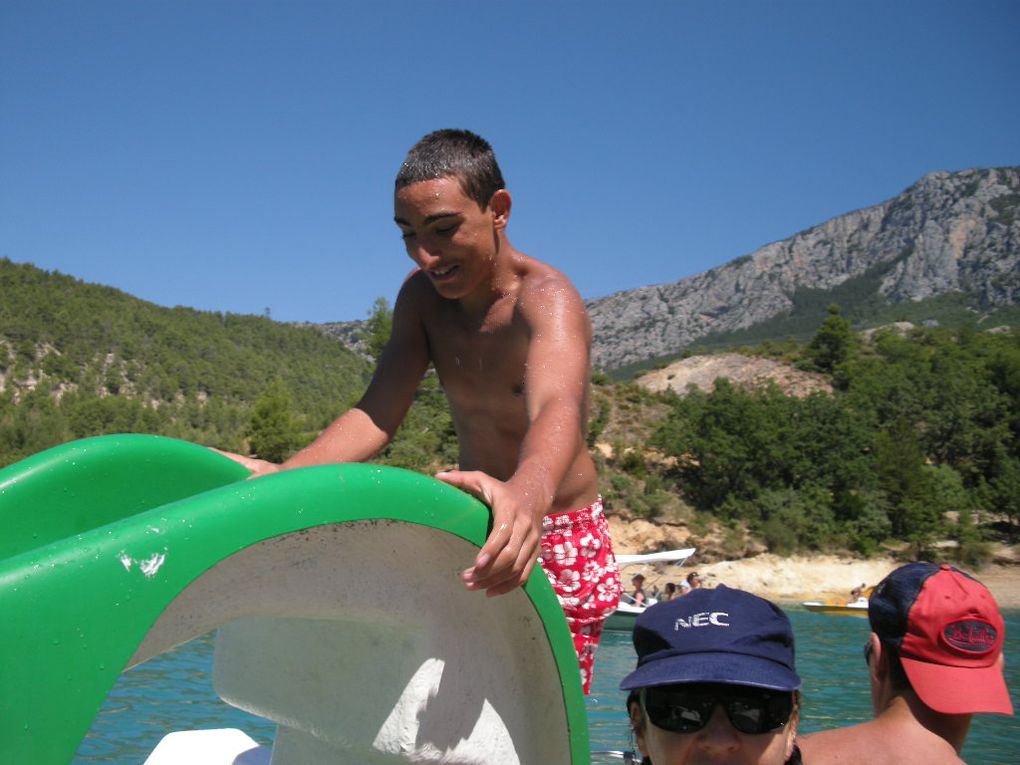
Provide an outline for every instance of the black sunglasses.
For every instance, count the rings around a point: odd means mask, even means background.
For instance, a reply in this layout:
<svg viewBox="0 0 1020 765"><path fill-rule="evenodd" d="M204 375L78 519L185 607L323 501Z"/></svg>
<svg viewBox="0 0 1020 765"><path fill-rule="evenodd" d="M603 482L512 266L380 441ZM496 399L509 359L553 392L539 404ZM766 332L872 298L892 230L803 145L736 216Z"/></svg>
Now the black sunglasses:
<svg viewBox="0 0 1020 765"><path fill-rule="evenodd" d="M793 692L775 691L744 686L713 684L678 684L644 688L641 694L642 705L650 721L659 728L676 733L692 733L705 728L717 704L722 706L732 726L743 734L762 734L782 728L790 719L794 708L794 696Z"/></svg>

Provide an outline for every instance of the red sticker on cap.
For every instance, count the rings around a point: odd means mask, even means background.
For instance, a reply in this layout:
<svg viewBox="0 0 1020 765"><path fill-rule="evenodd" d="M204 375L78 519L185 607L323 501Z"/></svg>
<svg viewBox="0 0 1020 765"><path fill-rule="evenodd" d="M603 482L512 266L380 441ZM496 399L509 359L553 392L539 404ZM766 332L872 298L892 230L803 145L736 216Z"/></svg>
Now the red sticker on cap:
<svg viewBox="0 0 1020 765"><path fill-rule="evenodd" d="M975 620L962 620L949 624L943 631L943 637L950 646L972 654L980 654L987 653L995 648L998 636L994 627L986 622Z"/></svg>

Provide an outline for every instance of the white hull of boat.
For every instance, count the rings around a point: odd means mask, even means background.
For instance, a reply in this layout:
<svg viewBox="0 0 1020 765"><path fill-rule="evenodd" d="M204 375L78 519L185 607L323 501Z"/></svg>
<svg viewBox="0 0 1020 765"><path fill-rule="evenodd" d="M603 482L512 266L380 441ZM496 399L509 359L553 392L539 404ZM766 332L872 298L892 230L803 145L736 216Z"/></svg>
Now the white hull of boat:
<svg viewBox="0 0 1020 765"><path fill-rule="evenodd" d="M686 548L682 549L645 554L625 554L615 556L621 571L629 566L642 565L670 565L679 567L696 552L696 548ZM617 608L606 620L603 630L632 632L637 617L648 607L657 602L654 598L650 598L647 603L640 605L625 601L628 596L624 595Z"/></svg>

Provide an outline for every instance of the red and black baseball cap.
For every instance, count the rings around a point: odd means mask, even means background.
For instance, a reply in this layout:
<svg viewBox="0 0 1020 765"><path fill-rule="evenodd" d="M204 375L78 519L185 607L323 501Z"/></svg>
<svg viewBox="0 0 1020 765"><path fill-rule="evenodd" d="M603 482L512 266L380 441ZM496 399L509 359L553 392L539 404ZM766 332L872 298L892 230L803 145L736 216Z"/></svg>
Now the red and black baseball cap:
<svg viewBox="0 0 1020 765"><path fill-rule="evenodd" d="M914 690L925 704L937 712L949 714L996 713L1013 715L1013 706L1004 680L1001 657L1005 636L1004 621L993 596L979 581L947 564L913 563L894 570L876 587L869 601L869 619L872 629L885 644L895 649Z"/></svg>

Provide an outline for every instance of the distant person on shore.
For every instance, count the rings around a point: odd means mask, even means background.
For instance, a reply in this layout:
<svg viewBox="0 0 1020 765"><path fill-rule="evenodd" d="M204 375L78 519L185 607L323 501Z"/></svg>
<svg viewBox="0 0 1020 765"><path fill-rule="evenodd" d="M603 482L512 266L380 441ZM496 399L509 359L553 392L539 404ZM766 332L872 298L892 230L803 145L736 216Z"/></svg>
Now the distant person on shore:
<svg viewBox="0 0 1020 765"><path fill-rule="evenodd" d="M980 582L948 565L913 563L893 571L875 589L869 600L869 619L872 631L865 648L875 719L862 724L810 734L800 741L808 765L867 762L871 765L959 765L961 751L974 713L1014 713L1003 675L1004 622L994 598Z"/></svg>
<svg viewBox="0 0 1020 765"><path fill-rule="evenodd" d="M490 144L466 130L440 130L423 137L408 153L395 179L394 219L415 268L402 285L394 306L391 337L379 357L373 378L360 401L331 424L310 444L281 465L237 455L228 455L259 475L305 466L370 460L392 439L414 399L416 390L430 365L434 367L449 403L459 442L459 469L437 474L437 478L478 497L492 509L492 532L473 561L462 573L464 587L494 596L509 592L525 583L538 560L563 605L578 656L585 693L589 688L591 671L605 618L616 608L621 588L598 487L596 470L585 441L589 397L591 326L581 296L563 273L512 248L507 235L512 202Z"/></svg>
<svg viewBox="0 0 1020 765"><path fill-rule="evenodd" d="M706 763L732 763L740 765L799 765L801 761L796 742L801 681L795 670L793 634L789 620L779 607L755 595L723 585L712 589L700 589L678 599L649 607L636 620L633 639L638 659L637 668L622 680L620 689L633 691L628 700L628 712L638 748L644 757L643 765L702 765Z"/></svg>

